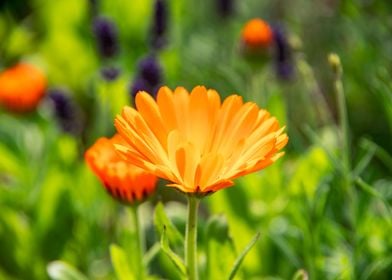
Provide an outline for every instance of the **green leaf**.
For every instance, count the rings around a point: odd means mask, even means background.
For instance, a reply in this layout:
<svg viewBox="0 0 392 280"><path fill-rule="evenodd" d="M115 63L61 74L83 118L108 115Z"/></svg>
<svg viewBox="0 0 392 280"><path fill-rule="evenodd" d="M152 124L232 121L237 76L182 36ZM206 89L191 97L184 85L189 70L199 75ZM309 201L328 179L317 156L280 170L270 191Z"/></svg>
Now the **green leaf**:
<svg viewBox="0 0 392 280"><path fill-rule="evenodd" d="M71 196L67 187L70 181L70 177L62 173L60 169L52 167L48 171L44 180L42 183L39 195L37 199L35 211L35 221L34 232L36 241L41 248L42 246L42 255L47 260L58 259L58 252L61 252L65 247L67 243L72 237L71 235L67 234L67 230L74 227L75 223L75 213L73 207ZM51 246L44 246L53 240L57 241Z"/></svg>
<svg viewBox="0 0 392 280"><path fill-rule="evenodd" d="M297 271L294 275L292 279L293 280L307 280L309 279L308 275L306 271L302 269L301 269Z"/></svg>
<svg viewBox="0 0 392 280"><path fill-rule="evenodd" d="M327 154L321 147L317 146L313 146L300 158L298 159L295 170L294 174L291 179L289 183L288 188L294 195L299 195L304 193L309 200L313 201L317 191L319 185L326 177L330 173L331 167ZM309 172L310 169L313 172Z"/></svg>
<svg viewBox="0 0 392 280"><path fill-rule="evenodd" d="M75 139L69 135L60 135L57 139L56 143L57 147L56 147L58 155L58 160L62 162L68 166L73 165L76 160L78 157L78 150L77 143Z"/></svg>
<svg viewBox="0 0 392 280"><path fill-rule="evenodd" d="M5 254L0 254L0 262L2 267L6 267L12 271L17 271L22 272L36 263L31 260L32 248L32 241L34 240L32 236L31 225L27 223L23 213L2 205L0 213L0 247L2 252L8 252Z"/></svg>
<svg viewBox="0 0 392 280"><path fill-rule="evenodd" d="M206 234L207 238L212 238L217 240L221 242L223 242L228 239L230 239L228 226L226 218L222 215L214 215L208 220L206 228Z"/></svg>
<svg viewBox="0 0 392 280"><path fill-rule="evenodd" d="M359 187L360 186L362 189L362 190L374 197L376 198L383 199L382 195L370 185L368 184L360 178L358 177L355 181Z"/></svg>
<svg viewBox="0 0 392 280"><path fill-rule="evenodd" d="M365 192L369 194L377 199L379 199L384 207L385 211L385 218L387 222L391 225L392 225L392 221L391 221L390 217L392 217L392 211L389 205L388 201L385 200L381 193L380 194L377 190L367 183L360 178L358 177L355 181L358 186Z"/></svg>
<svg viewBox="0 0 392 280"><path fill-rule="evenodd" d="M128 280L137 279L128 261L126 254L122 248L114 244L113 243L110 247L110 251L111 259L116 275L117 276L119 280Z"/></svg>
<svg viewBox="0 0 392 280"><path fill-rule="evenodd" d="M171 245L175 246L182 247L184 243L184 238L183 236L166 215L163 204L160 201L156 206L155 210L154 221L157 230L162 237L164 227L166 232L166 233L168 241Z"/></svg>
<svg viewBox="0 0 392 280"><path fill-rule="evenodd" d="M168 239L166 233L166 227L164 227L162 232L161 239L161 248L162 250L169 258L175 265L178 269L179 272L181 272L181 274L185 276L186 274L186 267L183 260L176 254L171 250L168 243Z"/></svg>
<svg viewBox="0 0 392 280"><path fill-rule="evenodd" d="M248 253L253 247L256 243L260 237L260 233L258 232L248 244L237 258L233 266L229 275L229 280L233 279L239 268L244 259Z"/></svg>
<svg viewBox="0 0 392 280"><path fill-rule="evenodd" d="M300 261L296 254L295 255L295 251L292 247L290 242L280 235L278 235L270 234L269 236L270 238L283 253L291 263L292 263L296 266L298 266L300 265Z"/></svg>
<svg viewBox="0 0 392 280"><path fill-rule="evenodd" d="M229 230L226 218L222 215L213 215L208 221L206 227L205 235L206 241L206 258L207 264L206 279L219 279L224 275L228 275L230 272L230 268L231 264L235 261L235 253L233 241L229 235Z"/></svg>
<svg viewBox="0 0 392 280"><path fill-rule="evenodd" d="M1 153L0 162L0 173L4 173L12 175L16 177L21 176L22 176L22 174L20 170L22 165L21 161L13 151L8 147L2 143L0 143L0 155Z"/></svg>
<svg viewBox="0 0 392 280"><path fill-rule="evenodd" d="M392 264L392 257L387 257L385 258L380 258L375 261L369 265L362 275L360 279L364 279L362 280L369 279L375 279L371 277L373 276L374 277L378 273L384 271L388 271L388 268L390 268Z"/></svg>
<svg viewBox="0 0 392 280"><path fill-rule="evenodd" d="M87 280L88 278L71 265L65 262L61 261L54 261L50 263L49 263L47 267L47 271L50 278L54 280Z"/></svg>
<svg viewBox="0 0 392 280"><path fill-rule="evenodd" d="M372 146L364 146L366 147L361 147L366 150L366 153L362 157L358 163L355 167L353 171L353 177L356 177L362 174L362 173L368 166L370 162L373 158L376 152L376 147Z"/></svg>
<svg viewBox="0 0 392 280"><path fill-rule="evenodd" d="M153 259L157 256L160 251L161 245L160 247L160 243L156 243L144 254L143 258L143 262L146 267L148 266Z"/></svg>
<svg viewBox="0 0 392 280"><path fill-rule="evenodd" d="M392 171L392 156L384 149L372 141L368 139L364 139L360 142L360 146L366 149L374 149L375 151L376 156L381 160L390 171Z"/></svg>
<svg viewBox="0 0 392 280"><path fill-rule="evenodd" d="M311 141L318 146L319 146L324 150L327 155L329 159L333 164L338 172L341 174L343 173L343 166L341 162L337 156L331 152L330 148L324 143L323 142L319 135L309 126L305 126L304 128L304 132Z"/></svg>

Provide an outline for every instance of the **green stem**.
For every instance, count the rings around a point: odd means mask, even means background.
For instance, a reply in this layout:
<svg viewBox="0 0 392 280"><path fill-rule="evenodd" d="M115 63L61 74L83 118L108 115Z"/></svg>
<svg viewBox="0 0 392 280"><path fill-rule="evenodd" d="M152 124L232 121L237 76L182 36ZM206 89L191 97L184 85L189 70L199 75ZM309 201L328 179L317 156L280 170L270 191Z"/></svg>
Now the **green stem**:
<svg viewBox="0 0 392 280"><path fill-rule="evenodd" d="M349 159L350 157L349 136L348 129L348 118L346 104L343 87L342 82L340 77L336 79L335 84L336 93L337 97L339 114L340 128L342 136L342 157L343 165L345 170L346 178L349 178L349 173L351 168Z"/></svg>
<svg viewBox="0 0 392 280"><path fill-rule="evenodd" d="M141 237L141 230L139 218L138 213L138 204L130 206L131 210L134 232L135 230L135 242L134 246L135 250L133 254L135 257L136 263L138 270L138 279L143 279L145 278L145 274L143 260L143 255L144 247L143 240Z"/></svg>
<svg viewBox="0 0 392 280"><path fill-rule="evenodd" d="M343 72L339 57L335 54L331 54L329 58L331 65L335 75L334 87L335 91L338 108L339 120L339 125L341 136L341 153L345 177L345 186L347 192L350 185L350 172L351 168L350 161L350 153L348 119L347 109L344 91L342 81L342 74Z"/></svg>
<svg viewBox="0 0 392 280"><path fill-rule="evenodd" d="M303 99L306 98L307 106L312 106L313 103L315 107L315 112L319 118L319 122L324 125L329 125L332 120L332 116L327 102L324 96L321 92L322 92L318 83L313 70L307 61L301 55L297 55L296 59L297 66L305 84L307 90L306 95L302 94L299 96ZM291 98L298 98L295 96L291 96ZM294 99L293 102L297 102Z"/></svg>
<svg viewBox="0 0 392 280"><path fill-rule="evenodd" d="M251 87L250 93L251 91L252 97L251 95L252 100L247 100L250 101L254 102L257 104L261 107L266 107L267 99L265 95L268 93L263 89L263 80L262 71L258 69L252 69L250 85Z"/></svg>
<svg viewBox="0 0 392 280"><path fill-rule="evenodd" d="M188 196L188 218L186 227L185 256L185 260L187 268L188 280L198 280L197 253L197 215L199 203L199 198L192 196Z"/></svg>
<svg viewBox="0 0 392 280"><path fill-rule="evenodd" d="M355 191L352 185L350 157L351 156L350 149L349 127L348 120L347 108L342 79L343 71L339 56L335 54L331 54L329 57L329 61L335 74L334 89L335 89L339 118L339 127L341 135L341 155L344 175L342 181L344 191L347 196L347 201L349 225L350 225L352 234L350 241L353 253L353 258L352 262L354 268L352 278L356 279L357 272L356 267L358 256L357 244L356 225L357 199Z"/></svg>

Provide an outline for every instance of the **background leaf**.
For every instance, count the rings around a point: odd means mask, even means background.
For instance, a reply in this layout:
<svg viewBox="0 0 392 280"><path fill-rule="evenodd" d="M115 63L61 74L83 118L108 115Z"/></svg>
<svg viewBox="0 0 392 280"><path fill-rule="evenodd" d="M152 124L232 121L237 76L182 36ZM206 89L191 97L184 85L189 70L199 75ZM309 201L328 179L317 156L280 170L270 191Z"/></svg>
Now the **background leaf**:
<svg viewBox="0 0 392 280"><path fill-rule="evenodd" d="M49 275L51 279L56 280L87 280L88 278L86 277L76 269L69 264L65 262L61 261L54 261L50 263L49 262L47 269Z"/></svg>
<svg viewBox="0 0 392 280"><path fill-rule="evenodd" d="M130 265L129 264L129 259L128 259L126 254L123 250L123 249L118 246L114 244L113 243L110 247L110 251L111 259L114 269L119 280L124 280L128 279L131 280L135 280L137 279Z"/></svg>

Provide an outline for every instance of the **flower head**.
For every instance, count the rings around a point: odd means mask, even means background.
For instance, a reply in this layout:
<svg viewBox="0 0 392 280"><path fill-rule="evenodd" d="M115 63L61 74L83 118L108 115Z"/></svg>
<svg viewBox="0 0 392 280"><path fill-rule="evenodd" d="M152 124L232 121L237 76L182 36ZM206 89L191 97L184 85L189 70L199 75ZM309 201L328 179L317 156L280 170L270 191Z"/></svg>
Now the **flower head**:
<svg viewBox="0 0 392 280"><path fill-rule="evenodd" d="M218 93L214 90L199 86L193 89L190 93L182 87L177 88L173 91L166 87L162 87L158 92L156 100L145 92L139 92L136 96L136 109L129 107L124 107L121 116L116 116L115 125L119 134L123 137L125 143L115 145L116 149L131 163L151 172L160 177L173 182L169 185L187 193L204 194L222 189L233 185L233 179L246 174L260 170L271 164L284 154L278 151L285 146L288 140L287 136L279 126L278 121L265 110L261 109L254 103L250 102L244 103L241 97L237 95L231 95L222 102Z"/></svg>
<svg viewBox="0 0 392 280"><path fill-rule="evenodd" d="M155 56L149 55L141 60L138 64L138 73L130 88L130 91L133 102L136 95L139 91L144 91L148 92L154 96L158 87L161 85L162 81L163 74L162 73L162 69L158 61Z"/></svg>
<svg viewBox="0 0 392 280"><path fill-rule="evenodd" d="M273 34L275 45L275 57L276 69L278 77L282 79L286 80L290 79L293 75L294 69L291 56L291 51L290 46L287 40L287 38L282 28L276 25L273 29Z"/></svg>
<svg viewBox="0 0 392 280"><path fill-rule="evenodd" d="M112 66L109 66L101 68L101 76L104 80L109 81L113 81L120 75L121 71L119 68Z"/></svg>
<svg viewBox="0 0 392 280"><path fill-rule="evenodd" d="M261 48L266 48L272 44L273 40L273 33L270 25L261 19L255 18L247 22L242 30L242 40L246 47L254 49Z"/></svg>
<svg viewBox="0 0 392 280"><path fill-rule="evenodd" d="M117 31L115 24L107 18L103 17L95 17L93 24L93 29L95 36L97 40L97 46L101 55L102 56L108 58L115 56L117 53L119 48L118 44Z"/></svg>
<svg viewBox="0 0 392 280"><path fill-rule="evenodd" d="M156 0L154 6L154 14L151 33L151 43L153 48L159 49L165 45L166 41L166 36L168 21L168 8L166 0Z"/></svg>
<svg viewBox="0 0 392 280"><path fill-rule="evenodd" d="M136 95L139 91L144 91L151 92L152 90L152 88L147 81L140 77L137 77L133 82L130 87L130 92L133 100L135 99Z"/></svg>
<svg viewBox="0 0 392 280"><path fill-rule="evenodd" d="M139 62L139 69L141 77L148 82L151 86L155 86L159 84L161 82L162 78L162 70L160 65L158 61L155 57L151 55L146 57Z"/></svg>
<svg viewBox="0 0 392 280"><path fill-rule="evenodd" d="M109 193L115 198L123 202L131 204L136 202L141 201L154 191L156 186L157 178L153 175L136 166L133 165L123 160L117 153L113 145L114 143L121 144L125 144L119 135L116 135L110 139L104 138L98 139L93 146L88 149L85 154L85 158L88 164L93 171L100 179Z"/></svg>
<svg viewBox="0 0 392 280"><path fill-rule="evenodd" d="M36 108L36 107L42 98L44 94L47 82L43 72L34 66L26 63L20 63L0 73L0 104L12 111L16 111L21 112L30 111Z"/></svg>
<svg viewBox="0 0 392 280"><path fill-rule="evenodd" d="M83 128L81 111L71 96L66 90L59 88L54 88L50 90L49 89L47 97L51 102L55 116L59 124L64 131L73 134L77 135L81 133Z"/></svg>

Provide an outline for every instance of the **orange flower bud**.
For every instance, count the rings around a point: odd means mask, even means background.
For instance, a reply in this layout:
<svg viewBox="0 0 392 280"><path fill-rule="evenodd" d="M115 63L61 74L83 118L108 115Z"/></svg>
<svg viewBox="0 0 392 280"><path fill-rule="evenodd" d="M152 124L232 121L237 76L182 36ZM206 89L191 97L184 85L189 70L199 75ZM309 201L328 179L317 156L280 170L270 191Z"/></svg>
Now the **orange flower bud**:
<svg viewBox="0 0 392 280"><path fill-rule="evenodd" d="M244 44L248 47L253 48L265 48L272 44L273 40L273 32L269 24L259 18L255 18L247 22L242 30L242 40Z"/></svg>
<svg viewBox="0 0 392 280"><path fill-rule="evenodd" d="M85 160L94 173L98 176L106 189L112 197L127 204L133 204L142 201L149 195L155 191L157 180L156 176L126 161L117 154L114 145L117 144L125 144L125 141L117 134L110 139L104 138L100 138L85 152Z"/></svg>
<svg viewBox="0 0 392 280"><path fill-rule="evenodd" d="M8 109L12 111L23 112L34 110L44 94L47 82L43 72L34 66L26 63L20 63L0 73L0 104Z"/></svg>

